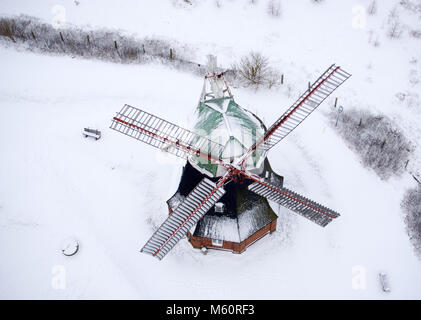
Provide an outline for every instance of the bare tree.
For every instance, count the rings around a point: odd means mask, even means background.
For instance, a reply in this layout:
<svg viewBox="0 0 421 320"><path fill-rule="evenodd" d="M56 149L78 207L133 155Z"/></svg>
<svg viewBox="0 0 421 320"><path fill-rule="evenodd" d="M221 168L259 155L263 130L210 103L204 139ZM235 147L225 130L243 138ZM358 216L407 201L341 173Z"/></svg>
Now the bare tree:
<svg viewBox="0 0 421 320"><path fill-rule="evenodd" d="M279 82L280 77L278 72L269 66L268 58L265 57L259 53L255 52L251 52L248 56L243 57L240 62L238 69L239 76L244 86L251 86L258 87L264 85L271 87Z"/></svg>
<svg viewBox="0 0 421 320"><path fill-rule="evenodd" d="M268 72L268 59L260 54L261 53L251 52L249 55L242 58L240 64L239 72L243 79L251 85L259 86L264 84L265 79Z"/></svg>

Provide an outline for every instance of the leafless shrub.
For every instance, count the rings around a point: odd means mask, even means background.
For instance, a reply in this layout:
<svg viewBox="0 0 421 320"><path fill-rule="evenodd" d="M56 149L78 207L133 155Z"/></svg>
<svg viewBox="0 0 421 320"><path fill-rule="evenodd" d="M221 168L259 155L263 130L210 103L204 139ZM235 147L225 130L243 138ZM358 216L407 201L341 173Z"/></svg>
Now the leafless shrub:
<svg viewBox="0 0 421 320"><path fill-rule="evenodd" d="M292 85L288 84L287 86L286 93L288 98L291 98L292 94L294 89L293 89Z"/></svg>
<svg viewBox="0 0 421 320"><path fill-rule="evenodd" d="M391 38L398 39L401 37L403 30L403 25L401 24L397 8L396 7L389 13L388 20L388 24L387 35Z"/></svg>
<svg viewBox="0 0 421 320"><path fill-rule="evenodd" d="M380 46L379 35L373 31L371 30L367 33L369 33L369 38L368 42L375 47L379 47Z"/></svg>
<svg viewBox="0 0 421 320"><path fill-rule="evenodd" d="M403 208L405 214L404 219L406 225L406 229L410 240L413 245L417 254L421 259L421 186L420 186L407 190L401 203L401 207Z"/></svg>
<svg viewBox="0 0 421 320"><path fill-rule="evenodd" d="M388 30L388 36L391 38L399 39L401 37L402 33L402 26L400 22L396 20L390 23Z"/></svg>
<svg viewBox="0 0 421 320"><path fill-rule="evenodd" d="M136 61L137 59L141 54L140 49L137 47L123 47L121 50L121 56L123 60L130 61Z"/></svg>
<svg viewBox="0 0 421 320"><path fill-rule="evenodd" d="M401 102L403 102L405 100L406 96L406 94L402 92L399 92L395 95L397 99Z"/></svg>
<svg viewBox="0 0 421 320"><path fill-rule="evenodd" d="M274 69L270 67L268 59L259 53L255 52L251 52L248 56L244 56L241 60L239 66L235 68L238 77L243 85L247 87L251 86L256 88L260 86L267 86L270 88L275 85L279 83L280 77L279 73Z"/></svg>
<svg viewBox="0 0 421 320"><path fill-rule="evenodd" d="M420 83L420 78L416 69L411 69L409 73L409 81L412 86L414 86Z"/></svg>
<svg viewBox="0 0 421 320"><path fill-rule="evenodd" d="M421 3L418 1L404 0L400 0L399 4L400 4L401 7L414 13L421 13Z"/></svg>
<svg viewBox="0 0 421 320"><path fill-rule="evenodd" d="M238 87L243 84L239 83L241 82L239 71L237 64L233 64L229 69L224 72L224 75L226 79L230 84L230 85L234 87Z"/></svg>
<svg viewBox="0 0 421 320"><path fill-rule="evenodd" d="M196 0L172 0L172 3L174 7L186 8L191 6L195 5Z"/></svg>
<svg viewBox="0 0 421 320"><path fill-rule="evenodd" d="M267 78L267 83L266 83L269 89L270 89L275 86L278 86L280 83L280 78L281 76L279 72L278 71L271 68L268 73Z"/></svg>
<svg viewBox="0 0 421 320"><path fill-rule="evenodd" d="M377 11L377 4L376 0L373 0L369 5L367 9L368 14L371 15L375 15Z"/></svg>
<svg viewBox="0 0 421 320"><path fill-rule="evenodd" d="M359 155L363 165L372 168L381 178L386 180L394 175L400 175L404 170L405 164L409 157L413 147L401 131L394 126L390 119L384 116L378 115L374 115L368 112L352 109L342 113L339 124L335 127L344 140L348 143L349 147ZM336 121L337 113L333 111L330 115L333 123Z"/></svg>
<svg viewBox="0 0 421 320"><path fill-rule="evenodd" d="M420 39L421 39L421 30L412 30L411 29L410 34L413 38Z"/></svg>
<svg viewBox="0 0 421 320"><path fill-rule="evenodd" d="M15 41L14 37L16 30L14 20L6 20L2 19L1 21L0 19L0 35L3 36L10 38L14 43Z"/></svg>
<svg viewBox="0 0 421 320"><path fill-rule="evenodd" d="M281 13L281 4L280 0L270 0L268 3L267 11L270 16L275 17L280 17Z"/></svg>
<svg viewBox="0 0 421 320"><path fill-rule="evenodd" d="M403 104L407 107L411 109L417 110L421 110L421 100L419 95L417 92L407 91L405 92L399 92L395 94L398 103Z"/></svg>

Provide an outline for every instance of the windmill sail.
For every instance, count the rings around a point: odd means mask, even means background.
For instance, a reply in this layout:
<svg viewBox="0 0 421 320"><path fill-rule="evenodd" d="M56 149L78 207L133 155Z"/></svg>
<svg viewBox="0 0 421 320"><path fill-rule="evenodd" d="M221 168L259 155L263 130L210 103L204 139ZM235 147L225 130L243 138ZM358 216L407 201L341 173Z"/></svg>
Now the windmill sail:
<svg viewBox="0 0 421 320"><path fill-rule="evenodd" d="M270 149L284 138L302 122L338 87L352 75L333 64L311 85L307 91L303 93L295 103L268 129L263 138L255 143L246 154L244 158L246 159L258 149L266 151Z"/></svg>
<svg viewBox="0 0 421 320"><path fill-rule="evenodd" d="M267 198L297 213L321 226L325 227L329 223L335 218L341 216L336 212L311 200L288 189L283 187L278 187L272 184L265 182L253 182L248 188L259 195Z"/></svg>
<svg viewBox="0 0 421 320"><path fill-rule="evenodd" d="M195 223L199 221L214 204L225 194L225 190L221 187L223 183L227 178L221 178L216 184L205 177L190 193L184 200L164 222L146 243L140 251L156 257L160 260L169 252Z"/></svg>
<svg viewBox="0 0 421 320"><path fill-rule="evenodd" d="M126 104L123 107L112 120L110 128L160 149L186 159L192 155L198 156L214 162L218 162L220 160L211 155L218 155L222 153L224 146L223 146L195 133L185 129L142 110L138 109Z"/></svg>

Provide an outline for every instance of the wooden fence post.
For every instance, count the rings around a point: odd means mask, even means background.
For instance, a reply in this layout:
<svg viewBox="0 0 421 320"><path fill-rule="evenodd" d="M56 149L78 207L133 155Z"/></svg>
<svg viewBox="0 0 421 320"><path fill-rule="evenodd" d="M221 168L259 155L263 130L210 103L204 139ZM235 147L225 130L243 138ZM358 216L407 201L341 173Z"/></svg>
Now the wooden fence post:
<svg viewBox="0 0 421 320"><path fill-rule="evenodd" d="M118 48L117 42L115 39L114 43L116 51Z"/></svg>
<svg viewBox="0 0 421 320"><path fill-rule="evenodd" d="M335 109L337 107L337 103L338 99L336 96L334 105Z"/></svg>
<svg viewBox="0 0 421 320"><path fill-rule="evenodd" d="M62 41L64 42L64 39L62 34L61 31L59 33Z"/></svg>
<svg viewBox="0 0 421 320"><path fill-rule="evenodd" d="M282 74L281 77L281 84L285 83L284 82L284 74Z"/></svg>
<svg viewBox="0 0 421 320"><path fill-rule="evenodd" d="M36 37L33 31L31 31L31 34L34 40L36 40Z"/></svg>
<svg viewBox="0 0 421 320"><path fill-rule="evenodd" d="M87 41L90 46L90 38L88 34L87 36Z"/></svg>
<svg viewBox="0 0 421 320"><path fill-rule="evenodd" d="M173 60L173 51L171 47L170 50L170 60Z"/></svg>

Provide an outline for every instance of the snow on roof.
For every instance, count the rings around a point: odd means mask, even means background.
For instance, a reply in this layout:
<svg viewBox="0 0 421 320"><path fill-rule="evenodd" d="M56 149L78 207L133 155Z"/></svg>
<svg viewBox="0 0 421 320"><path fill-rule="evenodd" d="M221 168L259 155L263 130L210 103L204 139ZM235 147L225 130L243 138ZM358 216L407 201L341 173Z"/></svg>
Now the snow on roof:
<svg viewBox="0 0 421 320"><path fill-rule="evenodd" d="M198 223L196 228L194 232L194 236L202 237L211 239L228 241L240 243L240 239L238 230L237 219L225 216L209 215L205 215Z"/></svg>
<svg viewBox="0 0 421 320"><path fill-rule="evenodd" d="M249 209L240 212L238 216L234 218L221 215L206 214L198 223L194 232L194 236L234 242L240 243L245 240L258 231L277 218L276 214L262 202L260 202L255 204Z"/></svg>
<svg viewBox="0 0 421 320"><path fill-rule="evenodd" d="M278 217L265 207L262 203L258 203L253 206L252 209L246 210L239 214L237 220L238 218L238 225L240 241L243 241L262 228Z"/></svg>
<svg viewBox="0 0 421 320"><path fill-rule="evenodd" d="M173 212L176 208L177 208L179 204L184 201L185 197L178 192L176 192L168 201L167 199L167 203Z"/></svg>

